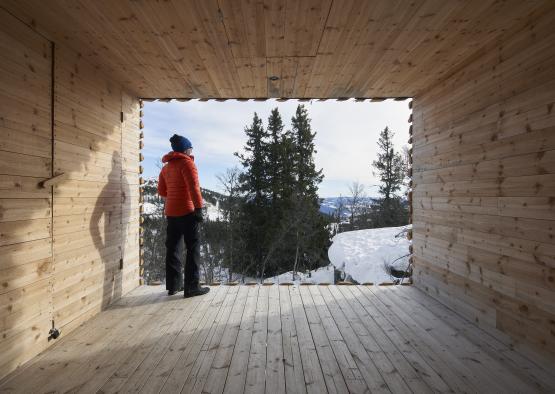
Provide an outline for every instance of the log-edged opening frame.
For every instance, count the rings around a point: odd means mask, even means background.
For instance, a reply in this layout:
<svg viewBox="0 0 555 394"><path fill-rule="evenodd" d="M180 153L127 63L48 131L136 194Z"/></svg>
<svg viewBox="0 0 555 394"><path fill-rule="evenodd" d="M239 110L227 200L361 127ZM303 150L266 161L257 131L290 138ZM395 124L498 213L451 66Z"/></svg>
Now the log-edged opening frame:
<svg viewBox="0 0 555 394"><path fill-rule="evenodd" d="M330 100L334 100L340 102L351 100L355 102L383 102L387 100L402 101L408 100L408 107L410 110L408 121L409 125L409 138L407 142L409 144L408 155L408 171L407 176L409 180L406 196L409 212L409 225L413 224L413 195L412 191L413 185L412 175L413 131L413 99L410 97L374 97L368 98L364 97L354 98L347 97L337 98L254 98L186 98L147 98L139 98L140 108L140 150L144 149L144 131L143 114L144 102L155 102L155 101L168 103L173 101L182 102L197 101L204 102L213 101L222 102L230 100L234 100L239 102L275 100L279 102L285 102L291 100L296 100L299 102L310 102L314 100L321 102ZM144 241L143 236L144 232L143 225L145 220L143 216L144 212L143 206L144 202L143 187L145 183L141 175L139 188L140 194L140 202L139 206L140 214L140 227L139 229L140 239L139 243L140 247L140 285L145 285L144 274ZM414 263L412 239L413 235L412 229L409 229L406 236L409 241L409 264L407 270L412 273ZM394 285L390 281L378 284L384 286ZM412 275L407 283L400 282L401 285L412 284ZM138 158L141 163L144 159L144 155L140 153ZM342 281L338 285L354 284L353 283ZM143 165L139 166L139 174L143 174ZM373 285L373 282L366 282L362 285ZM225 285L235 285L237 282L230 282ZM209 285L220 285L220 282L216 282ZM310 283L300 283L303 284L312 284ZM290 283L281 283L285 285ZM320 283L326 285L329 283Z"/></svg>

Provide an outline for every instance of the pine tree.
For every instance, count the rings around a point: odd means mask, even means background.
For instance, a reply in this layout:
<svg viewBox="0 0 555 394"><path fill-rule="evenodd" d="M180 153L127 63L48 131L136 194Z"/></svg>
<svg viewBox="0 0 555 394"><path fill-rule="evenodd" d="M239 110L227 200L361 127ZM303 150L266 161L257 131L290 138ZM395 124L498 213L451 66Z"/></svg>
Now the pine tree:
<svg viewBox="0 0 555 394"><path fill-rule="evenodd" d="M323 179L322 170L317 170L314 161L315 148L314 143L315 133L312 132L307 110L300 104L292 121L292 130L283 132L284 126L277 108L271 111L268 121L268 129L264 130L260 118L255 114L252 125L244 129L247 139L244 155L237 154L245 170L240 179L243 195L242 209L235 219L239 224L244 251L237 254L241 273L262 278L278 274L293 269L312 269L327 263L327 248L330 236L325 218L319 211L318 185Z"/></svg>
<svg viewBox="0 0 555 394"><path fill-rule="evenodd" d="M279 191L282 202L285 205L290 204L294 192L296 188L296 182L297 178L296 171L296 139L292 132L288 130L282 134L280 141L280 154L282 158L280 164L280 173L279 177L280 181L279 187Z"/></svg>
<svg viewBox="0 0 555 394"><path fill-rule="evenodd" d="M271 113L268 119L268 124L267 133L270 140L268 146L268 173L269 189L272 202L275 202L280 196L281 183L283 164L286 159L283 155L282 136L284 127L281 116L279 113L278 108L274 108Z"/></svg>
<svg viewBox="0 0 555 394"><path fill-rule="evenodd" d="M372 219L374 227L380 227L397 226L407 224L408 220L408 211L400 198L396 194L402 187L405 175L405 165L401 154L395 151L392 139L394 134L387 126L380 134L378 142L379 151L377 160L372 163L381 182L379 189L379 193L382 197L379 202L374 208Z"/></svg>
<svg viewBox="0 0 555 394"><path fill-rule="evenodd" d="M294 136L291 131L283 132L277 141L273 140L272 144L276 143L277 147L276 151L277 155L275 162L270 162L269 165L276 170L272 172L275 178L270 181L275 187L275 192L276 198L271 205L267 230L271 237L269 242L267 259L263 263L263 270L266 276L270 276L291 270L291 262L294 258L294 254L289 240L292 230L297 224L300 218L293 218L291 212L295 211L294 200L296 185L295 159L296 149L296 144Z"/></svg>
<svg viewBox="0 0 555 394"><path fill-rule="evenodd" d="M267 139L268 135L262 124L262 120L258 117L257 113L254 113L253 122L251 126L245 128L245 133L247 137L247 141L245 147L246 154L235 154L240 160L242 165L246 170L242 175L242 189L249 197L254 199L256 203L262 203L267 196L268 180L268 171L267 167L268 149Z"/></svg>
<svg viewBox="0 0 555 394"><path fill-rule="evenodd" d="M314 144L314 138L316 134L312 132L307 110L303 105L298 105L295 115L292 119L292 131L295 138L295 170L297 178L296 184L298 193L306 199L312 199L315 204L318 204L318 197L317 193L319 185L323 179L322 169L317 170L314 161L314 155L316 152Z"/></svg>
<svg viewBox="0 0 555 394"><path fill-rule="evenodd" d="M242 273L260 276L260 262L264 260L268 235L265 229L268 218L269 184L268 165L268 134L257 114L255 112L251 126L244 129L247 139L245 147L246 154L236 154L245 170L240 177L241 190L245 195L245 201L238 219L241 234L244 238L244 253L241 254L239 263Z"/></svg>
<svg viewBox="0 0 555 394"><path fill-rule="evenodd" d="M284 126L278 108L274 108L271 113L268 119L268 126L267 130L269 139L268 148L268 180L270 199L267 215L266 232L268 236L268 241L266 258L262 263L262 275L272 275L280 271L284 264L284 259L286 255L283 244L284 232L282 224L285 213L288 209L289 205L290 187L292 174L287 172L292 168L290 164L290 159L287 155L288 144L287 139L287 133L283 132Z"/></svg>
<svg viewBox="0 0 555 394"><path fill-rule="evenodd" d="M380 137L378 141L378 147L380 151L378 154L378 159L373 162L373 166L377 171L381 184L379 188L379 193L383 196L384 200L390 200L401 187L404 179L404 165L402 157L399 153L395 151L392 139L393 139L394 134L387 126L380 134Z"/></svg>
<svg viewBox="0 0 555 394"><path fill-rule="evenodd" d="M314 160L315 151L314 140L316 133L312 132L307 110L303 105L299 105L292 120L292 134L294 143L293 172L295 176L295 185L293 189L291 208L287 222L293 223L292 240L294 247L294 270L315 268L324 264L326 260L326 249L329 244L330 233L327 228L327 221L319 211L320 201L318 195L318 186L323 180L322 169L317 170Z"/></svg>

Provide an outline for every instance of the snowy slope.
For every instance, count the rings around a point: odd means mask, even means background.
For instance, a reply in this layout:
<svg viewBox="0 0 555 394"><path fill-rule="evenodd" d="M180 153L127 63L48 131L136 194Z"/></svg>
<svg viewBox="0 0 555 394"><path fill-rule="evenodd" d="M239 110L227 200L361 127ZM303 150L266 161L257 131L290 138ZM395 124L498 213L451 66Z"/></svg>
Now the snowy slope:
<svg viewBox="0 0 555 394"><path fill-rule="evenodd" d="M384 263L392 263L400 257L405 256L394 263L395 268L404 269L408 266L408 250L410 242L406 239L405 232L411 226L403 226L345 232L336 235L333 240L328 252L329 259L336 268L346 273L359 283L370 282L377 284L391 280L390 276L384 271Z"/></svg>

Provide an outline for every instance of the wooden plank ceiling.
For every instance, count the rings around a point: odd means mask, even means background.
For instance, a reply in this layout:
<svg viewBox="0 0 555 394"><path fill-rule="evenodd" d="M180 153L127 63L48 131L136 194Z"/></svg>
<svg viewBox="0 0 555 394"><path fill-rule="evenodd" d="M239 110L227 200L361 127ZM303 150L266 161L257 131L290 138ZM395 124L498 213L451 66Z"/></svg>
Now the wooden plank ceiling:
<svg viewBox="0 0 555 394"><path fill-rule="evenodd" d="M56 42L66 43L95 65L104 69L137 96L148 98L258 98L277 97L300 98L385 97L414 96L448 76L487 43L514 29L522 28L549 1L495 0L446 1L442 0L199 0L134 1L91 0L3 0L0 5Z"/></svg>

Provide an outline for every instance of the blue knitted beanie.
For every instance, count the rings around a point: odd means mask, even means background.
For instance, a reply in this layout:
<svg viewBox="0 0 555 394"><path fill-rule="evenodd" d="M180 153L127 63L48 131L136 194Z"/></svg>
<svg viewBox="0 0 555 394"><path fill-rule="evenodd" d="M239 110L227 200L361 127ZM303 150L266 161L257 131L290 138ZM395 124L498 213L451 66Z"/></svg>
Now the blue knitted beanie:
<svg viewBox="0 0 555 394"><path fill-rule="evenodd" d="M175 134L170 138L170 139L172 150L178 152L183 152L188 149L192 148L192 144L188 138Z"/></svg>

